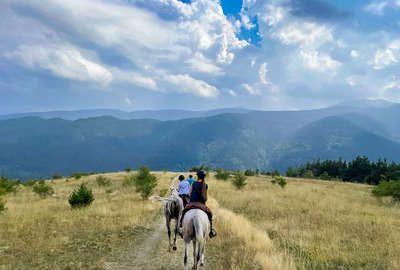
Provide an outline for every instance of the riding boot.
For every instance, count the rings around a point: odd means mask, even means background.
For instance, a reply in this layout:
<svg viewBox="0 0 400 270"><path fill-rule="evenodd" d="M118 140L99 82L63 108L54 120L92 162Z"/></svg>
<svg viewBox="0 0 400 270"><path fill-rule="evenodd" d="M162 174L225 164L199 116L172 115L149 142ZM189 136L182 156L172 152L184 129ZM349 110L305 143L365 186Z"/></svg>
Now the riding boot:
<svg viewBox="0 0 400 270"><path fill-rule="evenodd" d="M215 230L213 228L212 221L212 217L209 216L210 228L209 237L212 238L216 236L217 234Z"/></svg>

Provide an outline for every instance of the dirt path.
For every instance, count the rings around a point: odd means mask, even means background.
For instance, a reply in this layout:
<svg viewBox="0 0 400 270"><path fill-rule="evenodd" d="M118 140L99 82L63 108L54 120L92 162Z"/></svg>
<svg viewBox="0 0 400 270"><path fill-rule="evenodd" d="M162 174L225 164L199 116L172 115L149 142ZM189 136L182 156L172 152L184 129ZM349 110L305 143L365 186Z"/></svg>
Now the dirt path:
<svg viewBox="0 0 400 270"><path fill-rule="evenodd" d="M151 226L144 232L140 234L132 246L128 247L126 252L120 259L118 263L110 262L104 264L106 270L126 270L137 269L162 270L183 269L183 240L177 235L177 251L168 252L168 240L167 229L166 229L164 216L160 215ZM189 249L188 266L191 268L193 264L192 251L192 244Z"/></svg>

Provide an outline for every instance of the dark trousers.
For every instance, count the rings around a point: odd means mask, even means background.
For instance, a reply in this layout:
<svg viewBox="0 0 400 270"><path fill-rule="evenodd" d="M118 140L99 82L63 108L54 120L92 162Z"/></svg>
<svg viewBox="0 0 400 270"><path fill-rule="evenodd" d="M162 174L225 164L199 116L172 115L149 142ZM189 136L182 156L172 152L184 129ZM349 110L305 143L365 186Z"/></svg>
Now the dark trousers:
<svg viewBox="0 0 400 270"><path fill-rule="evenodd" d="M183 205L185 208L188 203L189 201L189 196L185 194L181 194L178 196L180 196L183 202Z"/></svg>

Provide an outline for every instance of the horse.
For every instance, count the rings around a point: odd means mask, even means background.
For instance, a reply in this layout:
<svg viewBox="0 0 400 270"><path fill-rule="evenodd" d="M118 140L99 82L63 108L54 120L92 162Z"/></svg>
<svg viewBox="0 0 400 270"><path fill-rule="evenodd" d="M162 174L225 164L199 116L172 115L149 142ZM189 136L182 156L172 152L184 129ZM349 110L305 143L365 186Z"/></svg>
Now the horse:
<svg viewBox="0 0 400 270"><path fill-rule="evenodd" d="M171 181L170 190L170 196L165 198L157 196L153 196L149 199L156 199L164 202L163 212L165 216L166 222L167 232L168 230L169 244L168 251L171 252L171 246L174 251L177 249L176 244L176 238L182 215L183 208L183 201L179 196L178 191L176 188L178 177L176 177ZM174 234L175 232L173 243L171 243L171 229L170 227L172 219L175 219L175 227Z"/></svg>
<svg viewBox="0 0 400 270"><path fill-rule="evenodd" d="M193 269L197 269L200 260L200 266L204 266L205 254L205 246L207 237L210 230L210 225L209 220L207 214L203 211L199 209L190 209L184 216L182 224L183 231L184 249L184 269L187 270L187 261L188 245L193 241L193 252L194 264Z"/></svg>

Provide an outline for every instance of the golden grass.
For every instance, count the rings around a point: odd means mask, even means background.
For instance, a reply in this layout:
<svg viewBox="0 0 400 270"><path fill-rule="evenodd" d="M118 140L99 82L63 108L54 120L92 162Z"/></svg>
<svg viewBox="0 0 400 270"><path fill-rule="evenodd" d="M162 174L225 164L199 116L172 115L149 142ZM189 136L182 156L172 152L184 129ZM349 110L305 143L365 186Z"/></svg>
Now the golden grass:
<svg viewBox="0 0 400 270"><path fill-rule="evenodd" d="M248 177L248 184L245 189L239 191L234 188L231 183L216 180L212 177L209 182L211 196L217 199L220 205L238 214L242 215L252 222L251 225L268 234L277 247L293 256L299 269L400 269L400 233L399 229L400 221L400 207L382 203L372 197L369 186L355 184L302 179L288 179L288 186L284 189L270 183L271 177Z"/></svg>
<svg viewBox="0 0 400 270"><path fill-rule="evenodd" d="M38 195L32 192L32 187L21 187L15 195L11 194L6 197L8 210L0 216L0 269L103 269L103 263L111 257L118 257L118 249L134 238L137 231L132 230L132 226L148 226L159 212L159 207L148 201L143 201L133 188L122 188L122 182L127 173L113 173L104 175L111 179L112 184L108 187L100 187L96 184L95 175L76 179L62 179L46 182L54 188L56 194L46 199L40 199ZM93 191L95 200L90 207L72 210L68 203L67 199L72 190L79 184L85 182ZM161 182L168 182L172 174L158 174Z"/></svg>
<svg viewBox="0 0 400 270"><path fill-rule="evenodd" d="M247 187L237 191L229 181L216 180L212 175L208 181L210 188L208 205L214 212L214 224L219 236L207 241L207 260L209 269L355 269L400 269L400 207L376 200L371 195L369 186L355 184L302 179L288 179L288 185L283 189L270 183L270 177L249 177ZM105 269L106 262L118 262L135 242L146 238L141 236L147 234L161 214L161 204L142 200L133 188L122 187L123 180L127 172L104 174L113 183L108 187L100 187L96 184L95 175L77 179L62 179L46 182L54 188L56 194L43 200L29 187L20 187L17 193L6 195L8 209L0 217L0 269ZM84 181L93 191L95 200L90 207L71 210L67 199L72 190ZM176 173L155 172L159 179L155 194L169 188L170 180ZM151 250L156 254L164 254L163 251ZM179 265L181 259L178 255L175 264Z"/></svg>

